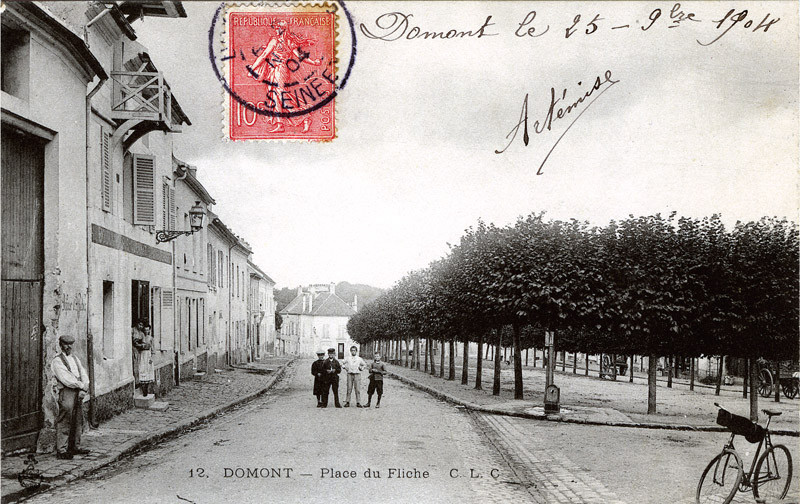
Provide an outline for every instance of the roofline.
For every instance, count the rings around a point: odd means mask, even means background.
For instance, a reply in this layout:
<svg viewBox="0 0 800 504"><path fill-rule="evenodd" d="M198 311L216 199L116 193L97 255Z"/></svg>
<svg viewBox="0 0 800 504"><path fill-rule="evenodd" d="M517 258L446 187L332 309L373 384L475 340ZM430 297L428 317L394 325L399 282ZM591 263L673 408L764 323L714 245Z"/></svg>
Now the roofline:
<svg viewBox="0 0 800 504"><path fill-rule="evenodd" d="M45 24L47 28L51 28L56 39L61 41L79 61L85 62L89 68L93 71L96 76L103 80L108 79L108 75L101 64L88 47L82 38L77 35L69 28L36 2L6 2L5 7L14 10L19 9L24 11Z"/></svg>
<svg viewBox="0 0 800 504"><path fill-rule="evenodd" d="M178 175L182 177L185 173L186 177L182 179L192 189L200 196L203 202L207 204L217 204L214 199L198 179L194 176L193 171L196 171L196 167L185 162L179 159L173 155L173 165L183 170Z"/></svg>
<svg viewBox="0 0 800 504"><path fill-rule="evenodd" d="M249 254L253 251L243 241L243 240L230 230L218 217L214 217L210 222L209 226L213 226L218 229L221 233L233 243L232 248L238 247L240 248Z"/></svg>
<svg viewBox="0 0 800 504"><path fill-rule="evenodd" d="M250 260L248 260L248 265L252 267L256 272L258 274L264 278L266 280L273 284L277 283L271 278L260 268L254 263Z"/></svg>

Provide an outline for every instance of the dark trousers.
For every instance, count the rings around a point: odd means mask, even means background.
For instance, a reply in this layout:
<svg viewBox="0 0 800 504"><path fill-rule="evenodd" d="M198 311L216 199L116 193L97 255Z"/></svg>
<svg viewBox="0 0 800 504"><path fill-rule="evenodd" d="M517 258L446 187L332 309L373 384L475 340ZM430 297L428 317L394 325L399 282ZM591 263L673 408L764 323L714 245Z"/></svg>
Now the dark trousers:
<svg viewBox="0 0 800 504"><path fill-rule="evenodd" d="M59 393L58 408L58 414L56 418L56 450L60 453L67 453L80 447L81 435L83 424L83 417L82 404L79 398L79 389L62 388Z"/></svg>
<svg viewBox="0 0 800 504"><path fill-rule="evenodd" d="M322 402L323 406L328 406L328 400L331 389L332 389L334 398L334 402L335 406L339 406L340 404L338 393L339 384L339 380L338 376L334 379L330 379L326 380L322 397Z"/></svg>
<svg viewBox="0 0 800 504"><path fill-rule="evenodd" d="M368 387L368 396L371 397L377 391L379 399L383 393L383 380L370 380Z"/></svg>

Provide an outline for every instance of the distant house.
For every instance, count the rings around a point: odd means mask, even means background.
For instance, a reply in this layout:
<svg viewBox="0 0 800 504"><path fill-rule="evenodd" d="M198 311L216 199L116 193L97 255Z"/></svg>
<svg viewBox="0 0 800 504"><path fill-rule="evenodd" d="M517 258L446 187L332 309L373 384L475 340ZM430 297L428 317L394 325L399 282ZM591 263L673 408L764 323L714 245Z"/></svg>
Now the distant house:
<svg viewBox="0 0 800 504"><path fill-rule="evenodd" d="M280 312L283 319L280 335L280 350L285 353L311 356L319 349L335 348L339 359L344 357L350 346L357 345L350 337L347 331L347 323L350 317L356 313L355 308L335 294L335 284L314 284L304 288L298 288L297 296Z"/></svg>

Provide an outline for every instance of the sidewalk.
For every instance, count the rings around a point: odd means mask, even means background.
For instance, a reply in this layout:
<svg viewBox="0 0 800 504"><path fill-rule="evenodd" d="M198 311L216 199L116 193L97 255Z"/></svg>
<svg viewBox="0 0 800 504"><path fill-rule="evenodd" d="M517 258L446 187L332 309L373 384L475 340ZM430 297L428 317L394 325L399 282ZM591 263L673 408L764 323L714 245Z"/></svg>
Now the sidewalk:
<svg viewBox="0 0 800 504"><path fill-rule="evenodd" d="M577 374L556 372L554 380L561 390L560 414L546 416L543 409L545 376L542 368L523 368L524 400L514 400L514 384L513 367L504 367L501 372L501 392L499 396L492 395L493 369L483 370L482 390L475 390L475 368L470 368L468 385L461 385L461 368L457 368L456 379L451 381L419 371L395 365L387 365L390 375L442 399L477 411L536 419L586 424L662 429L683 430L724 431L723 427L715 424L717 409L713 402L719 402L736 414L749 415L749 399L742 399L741 388L727 387L716 397L713 388L697 388L694 392L684 388L666 388L659 383L657 391L657 414L647 415L647 384L637 381L629 384L627 377L615 381ZM784 400L778 403L759 397L759 411L764 408L781 411L781 416L773 418L770 428L771 433L798 437L800 433L800 400ZM765 424L764 414L760 414L759 423Z"/></svg>
<svg viewBox="0 0 800 504"><path fill-rule="evenodd" d="M252 399L268 391L281 376L292 362L291 358L266 358L261 361L207 375L203 379L183 382L158 401L170 403L165 411L130 409L101 424L98 428L85 431L81 447L92 451L88 456L77 455L71 460L58 460L53 453L39 453L35 455L37 462L36 469L40 471L44 479L43 487L51 488L87 475L149 445L178 434L235 406ZM13 502L30 494L17 481L17 476L25 467L24 462L27 455L7 456L2 459L2 503Z"/></svg>

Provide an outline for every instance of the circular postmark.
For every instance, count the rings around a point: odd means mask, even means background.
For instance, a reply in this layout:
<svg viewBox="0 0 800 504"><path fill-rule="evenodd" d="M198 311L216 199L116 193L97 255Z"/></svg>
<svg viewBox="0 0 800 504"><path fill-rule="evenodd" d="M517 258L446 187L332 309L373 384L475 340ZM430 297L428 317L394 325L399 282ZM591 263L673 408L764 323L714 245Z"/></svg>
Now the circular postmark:
<svg viewBox="0 0 800 504"><path fill-rule="evenodd" d="M214 73L229 97L226 106L228 132L231 139L291 139L330 140L335 137L334 119L335 115L334 100L340 90L344 88L354 65L356 53L356 35L352 17L343 2L316 4L221 4L215 11L209 31L209 57ZM347 65L340 79L337 69L337 15L340 10L347 21L351 43Z"/></svg>

